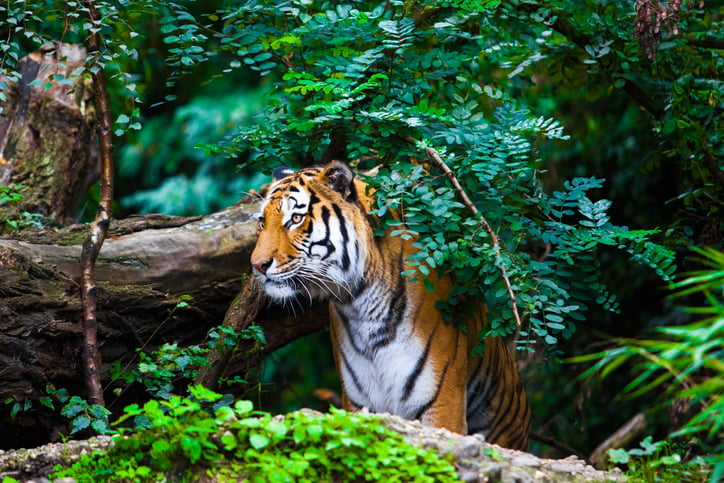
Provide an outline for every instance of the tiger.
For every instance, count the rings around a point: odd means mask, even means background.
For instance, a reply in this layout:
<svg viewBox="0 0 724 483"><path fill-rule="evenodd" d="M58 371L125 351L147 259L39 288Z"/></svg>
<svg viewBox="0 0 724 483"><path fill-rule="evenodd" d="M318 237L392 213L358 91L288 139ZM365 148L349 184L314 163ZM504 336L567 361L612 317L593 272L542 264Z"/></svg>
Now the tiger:
<svg viewBox="0 0 724 483"><path fill-rule="evenodd" d="M415 251L413 240L387 234L377 237L371 211L375 196L344 161L332 161L326 165L301 169L277 168L259 213L257 242L251 256L252 272L270 300L285 304L302 299L329 301L330 331L334 360L341 380L343 408L350 411L386 412L430 426L444 428L462 434L482 434L488 442L509 448L525 450L528 444L530 413L525 391L516 370L513 355L501 338L487 337L482 357L471 353L486 322L482 306L465 320L467 332L446 320L434 304L439 300L446 300L453 283L449 275L428 275L435 288L432 294L420 280L408 280L400 274L409 268L407 258Z"/></svg>

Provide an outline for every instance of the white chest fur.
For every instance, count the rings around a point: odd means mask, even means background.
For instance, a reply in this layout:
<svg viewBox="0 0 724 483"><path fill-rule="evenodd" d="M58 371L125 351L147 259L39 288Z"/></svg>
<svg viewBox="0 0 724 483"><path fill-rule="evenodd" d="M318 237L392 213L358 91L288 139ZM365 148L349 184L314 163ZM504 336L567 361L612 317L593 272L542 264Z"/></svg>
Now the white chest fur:
<svg viewBox="0 0 724 483"><path fill-rule="evenodd" d="M348 398L354 405L368 408L373 412L388 412L410 419L419 416L419 412L434 398L437 391L437 378L432 365L427 357L426 342L419 340L410 323L410 309L398 299L405 294L396 294L382 288L373 286L365 288L358 298L348 304L332 304L339 324L336 333L338 349L340 353L340 373Z"/></svg>

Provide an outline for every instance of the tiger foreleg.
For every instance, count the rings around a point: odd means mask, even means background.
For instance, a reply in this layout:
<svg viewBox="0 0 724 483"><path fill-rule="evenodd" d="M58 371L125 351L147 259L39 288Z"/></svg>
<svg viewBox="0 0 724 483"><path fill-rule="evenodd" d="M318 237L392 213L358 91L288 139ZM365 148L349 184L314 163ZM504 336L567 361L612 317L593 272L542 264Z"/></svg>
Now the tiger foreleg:
<svg viewBox="0 0 724 483"><path fill-rule="evenodd" d="M451 377L441 382L441 386L438 391L435 399L425 411L421 414L419 418L422 423L427 426L444 428L460 434L467 434L466 404L465 395L465 379L461 377L456 378Z"/></svg>

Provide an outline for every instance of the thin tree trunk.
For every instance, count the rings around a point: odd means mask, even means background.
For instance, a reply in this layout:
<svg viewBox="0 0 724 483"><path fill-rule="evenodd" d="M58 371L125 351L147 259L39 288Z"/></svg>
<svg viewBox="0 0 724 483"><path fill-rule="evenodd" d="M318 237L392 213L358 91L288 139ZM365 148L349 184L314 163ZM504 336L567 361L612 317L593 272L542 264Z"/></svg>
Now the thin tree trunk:
<svg viewBox="0 0 724 483"><path fill-rule="evenodd" d="M103 64L101 60L101 18L93 0L85 1L91 26L88 42L89 50L94 62L90 67L96 110L99 116L96 128L100 146L100 199L95 219L84 242L81 257L82 274L81 299L83 306L84 357L87 394L89 404L104 405L103 391L100 377L101 354L98 349L97 334L97 302L95 280L95 266L96 260L105 240L112 215L113 187L113 151L112 147L110 102L105 82Z"/></svg>

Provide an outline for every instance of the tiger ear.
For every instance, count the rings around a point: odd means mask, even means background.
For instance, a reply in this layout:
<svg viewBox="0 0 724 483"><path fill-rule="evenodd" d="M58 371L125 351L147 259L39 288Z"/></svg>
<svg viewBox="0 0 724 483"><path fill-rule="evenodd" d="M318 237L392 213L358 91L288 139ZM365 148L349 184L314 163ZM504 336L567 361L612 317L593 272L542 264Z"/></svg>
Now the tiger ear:
<svg viewBox="0 0 724 483"><path fill-rule="evenodd" d="M277 182L285 177L290 175L294 173L294 170L286 166L281 166L273 170L272 176L273 182Z"/></svg>
<svg viewBox="0 0 724 483"><path fill-rule="evenodd" d="M357 193L354 181L354 174L350 167L345 163L340 161L332 161L325 167L324 178L328 186L335 191L341 194L343 199L349 201L357 201Z"/></svg>

